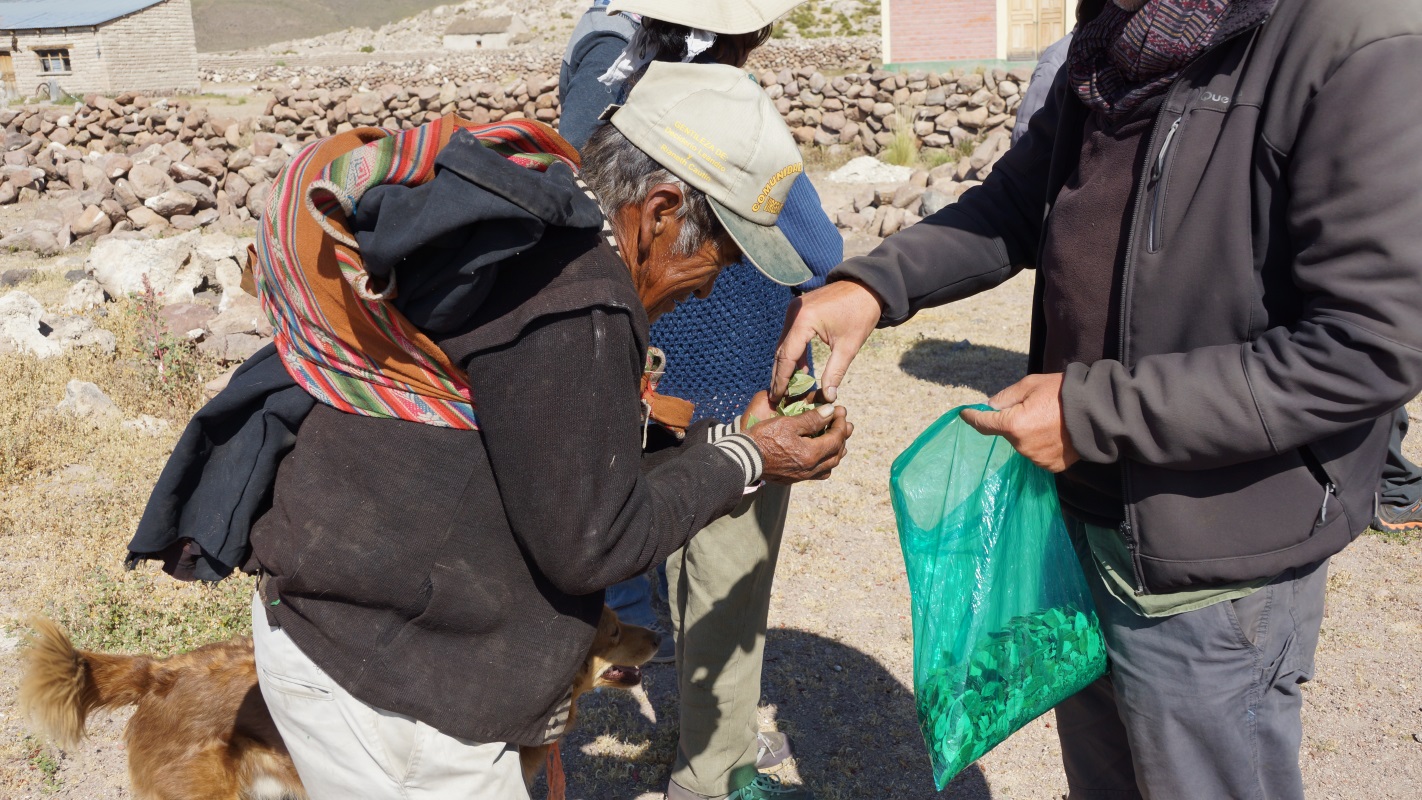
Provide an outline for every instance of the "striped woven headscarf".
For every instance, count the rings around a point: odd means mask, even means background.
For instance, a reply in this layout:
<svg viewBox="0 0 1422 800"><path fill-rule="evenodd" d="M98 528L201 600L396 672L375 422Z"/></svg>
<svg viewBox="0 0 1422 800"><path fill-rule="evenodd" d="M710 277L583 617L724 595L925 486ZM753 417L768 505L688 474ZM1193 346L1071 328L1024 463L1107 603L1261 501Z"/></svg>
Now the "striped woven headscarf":
<svg viewBox="0 0 1422 800"><path fill-rule="evenodd" d="M1113 119L1121 118L1152 97L1165 91L1189 63L1214 45L1259 23L1269 15L1277 0L1116 0L1106 3L1098 15L1080 26L1070 45L1067 66L1071 83L1081 102Z"/></svg>
<svg viewBox="0 0 1422 800"><path fill-rule="evenodd" d="M348 219L363 195L374 186L397 184L414 187L433 178L436 156L459 128L469 129L481 143L523 167L541 171L560 161L577 170L578 153L542 122L522 120L479 126L451 114L407 131L364 127L321 140L303 148L279 174L265 211L255 250L257 293L273 326L276 346L292 378L318 401L348 413L405 420L458 429L478 429L469 385L437 345L413 325L391 303L398 291L396 275L381 283L365 271Z"/></svg>

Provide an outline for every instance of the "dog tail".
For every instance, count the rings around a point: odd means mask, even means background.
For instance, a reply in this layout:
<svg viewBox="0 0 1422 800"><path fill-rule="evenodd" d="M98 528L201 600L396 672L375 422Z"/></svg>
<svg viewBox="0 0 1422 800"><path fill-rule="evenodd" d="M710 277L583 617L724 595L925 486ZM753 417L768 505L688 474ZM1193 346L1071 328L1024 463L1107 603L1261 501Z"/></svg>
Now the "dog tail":
<svg viewBox="0 0 1422 800"><path fill-rule="evenodd" d="M143 656L106 654L77 650L59 626L46 618L36 618L29 621L34 631L30 638L19 694L20 706L35 726L62 747L72 747L82 739L88 715L94 710L134 704L147 692L151 683L153 659Z"/></svg>

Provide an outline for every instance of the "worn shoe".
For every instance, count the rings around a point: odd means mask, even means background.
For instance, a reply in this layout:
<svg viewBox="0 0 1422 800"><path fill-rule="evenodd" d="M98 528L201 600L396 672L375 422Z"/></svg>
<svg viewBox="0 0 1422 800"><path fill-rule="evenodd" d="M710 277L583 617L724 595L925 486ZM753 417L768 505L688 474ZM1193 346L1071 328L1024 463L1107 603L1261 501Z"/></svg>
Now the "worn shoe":
<svg viewBox="0 0 1422 800"><path fill-rule="evenodd" d="M1422 531L1422 500L1407 506L1384 505L1375 497L1375 511L1372 527L1380 531L1392 532L1417 531Z"/></svg>
<svg viewBox="0 0 1422 800"><path fill-rule="evenodd" d="M649 663L658 664L675 663L675 642L672 633L659 623L655 623L646 627L660 636L660 645L655 655L650 659Z"/></svg>
<svg viewBox="0 0 1422 800"><path fill-rule="evenodd" d="M805 787L788 785L771 775L761 774L750 784L732 793L718 797L705 797L682 787L673 781L669 785L665 800L814 800L814 793Z"/></svg>
<svg viewBox="0 0 1422 800"><path fill-rule="evenodd" d="M788 738L785 734L775 731L765 731L757 733L757 742L758 748L756 766L757 770L766 771L778 766L791 756L792 752Z"/></svg>

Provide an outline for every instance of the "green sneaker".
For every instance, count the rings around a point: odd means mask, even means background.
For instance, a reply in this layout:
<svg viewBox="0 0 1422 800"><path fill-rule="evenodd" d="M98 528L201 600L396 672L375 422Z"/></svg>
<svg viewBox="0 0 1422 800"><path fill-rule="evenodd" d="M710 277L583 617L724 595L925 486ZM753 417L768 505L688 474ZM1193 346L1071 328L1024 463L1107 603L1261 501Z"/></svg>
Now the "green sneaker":
<svg viewBox="0 0 1422 800"><path fill-rule="evenodd" d="M725 800L814 800L814 795L807 787L785 784L778 777L767 774L760 774L752 783L730 794Z"/></svg>
<svg viewBox="0 0 1422 800"><path fill-rule="evenodd" d="M667 800L814 800L814 795L808 788L785 784L772 775L760 774L752 783L732 793L718 797L707 797L691 792L673 781L669 785L666 795Z"/></svg>

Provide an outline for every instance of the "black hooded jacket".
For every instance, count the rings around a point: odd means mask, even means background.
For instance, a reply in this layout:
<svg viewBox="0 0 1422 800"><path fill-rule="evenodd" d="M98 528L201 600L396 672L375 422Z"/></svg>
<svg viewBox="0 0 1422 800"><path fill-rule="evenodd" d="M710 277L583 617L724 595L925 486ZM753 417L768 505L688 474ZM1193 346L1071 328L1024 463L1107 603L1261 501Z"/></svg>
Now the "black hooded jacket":
<svg viewBox="0 0 1422 800"><path fill-rule="evenodd" d="M305 416L275 470L275 483L257 486L209 456L196 464L169 464L170 472L222 479L237 494L266 491L267 499L251 529L251 565L262 572L261 591L269 615L311 659L354 696L373 706L414 717L450 735L481 742L542 743L563 730L573 676L585 659L603 604L603 588L649 569L739 502L751 475L700 427L651 467L643 460L640 382L645 359L648 323L625 264L605 240L600 212L565 168L532 173L458 137L441 154L436 178L424 186L365 199L357 215L358 239L370 267L397 273L404 307L469 378L480 430L469 431L349 414L318 404ZM247 381L236 381L223 395L241 392ZM203 536L202 524L176 528ZM204 514L178 514L180 524Z"/></svg>

